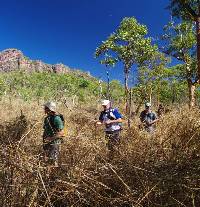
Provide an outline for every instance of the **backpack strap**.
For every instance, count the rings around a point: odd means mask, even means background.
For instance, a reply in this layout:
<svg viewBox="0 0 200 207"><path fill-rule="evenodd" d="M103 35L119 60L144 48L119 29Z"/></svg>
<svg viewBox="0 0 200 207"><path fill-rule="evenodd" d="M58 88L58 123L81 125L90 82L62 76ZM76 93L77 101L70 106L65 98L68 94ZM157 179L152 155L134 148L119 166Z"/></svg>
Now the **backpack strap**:
<svg viewBox="0 0 200 207"><path fill-rule="evenodd" d="M49 121L49 123L54 133L58 131L58 130L55 125L54 122L55 117L60 115L55 114L57 115L54 115L50 116Z"/></svg>
<svg viewBox="0 0 200 207"><path fill-rule="evenodd" d="M114 112L114 109L112 108L110 108L108 112L108 118L111 120L115 120L116 118L113 112Z"/></svg>

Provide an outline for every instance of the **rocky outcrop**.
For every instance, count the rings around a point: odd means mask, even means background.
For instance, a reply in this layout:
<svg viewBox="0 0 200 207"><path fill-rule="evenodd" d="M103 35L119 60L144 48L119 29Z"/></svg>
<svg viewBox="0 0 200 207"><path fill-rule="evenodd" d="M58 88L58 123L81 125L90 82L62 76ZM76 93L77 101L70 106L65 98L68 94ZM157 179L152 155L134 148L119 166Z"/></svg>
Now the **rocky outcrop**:
<svg viewBox="0 0 200 207"><path fill-rule="evenodd" d="M14 49L7 49L0 52L0 72L8 72L18 70L23 70L29 72L45 72L64 73L68 73L70 70L70 68L60 63L61 64L54 64L54 65L43 63L42 61L38 60L31 60L25 56L23 54L20 50Z"/></svg>
<svg viewBox="0 0 200 207"><path fill-rule="evenodd" d="M70 68L61 63L57 64L54 64L52 67L54 72L57 73L65 73L65 72L70 70Z"/></svg>

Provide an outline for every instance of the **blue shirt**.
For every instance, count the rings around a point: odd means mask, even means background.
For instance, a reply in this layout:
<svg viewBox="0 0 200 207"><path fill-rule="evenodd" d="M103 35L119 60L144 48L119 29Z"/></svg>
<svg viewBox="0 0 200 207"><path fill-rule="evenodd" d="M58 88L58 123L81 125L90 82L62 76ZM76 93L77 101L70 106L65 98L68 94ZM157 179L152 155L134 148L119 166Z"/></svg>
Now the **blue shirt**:
<svg viewBox="0 0 200 207"><path fill-rule="evenodd" d="M110 109L102 111L99 117L99 122L100 120L103 124L104 123L108 120L116 120L120 118L122 118L122 116L119 112L118 109L115 108L115 109L110 108ZM106 130L104 131L109 132L121 130L121 124L119 123L112 123L110 124L106 124Z"/></svg>

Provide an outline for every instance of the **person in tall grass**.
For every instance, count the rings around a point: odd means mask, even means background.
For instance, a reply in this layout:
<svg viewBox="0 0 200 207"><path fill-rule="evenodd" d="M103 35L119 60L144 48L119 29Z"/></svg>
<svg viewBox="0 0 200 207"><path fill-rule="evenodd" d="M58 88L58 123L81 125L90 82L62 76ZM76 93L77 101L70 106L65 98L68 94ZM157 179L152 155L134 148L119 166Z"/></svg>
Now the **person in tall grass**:
<svg viewBox="0 0 200 207"><path fill-rule="evenodd" d="M62 137L64 136L64 124L62 119L60 115L56 111L56 104L53 102L48 102L44 104L44 111L47 116L45 117L43 127L44 130L43 135L43 147L45 154L45 158L46 162L47 160L52 163L56 166L58 166L59 150L59 145L60 145L62 141Z"/></svg>
<svg viewBox="0 0 200 207"><path fill-rule="evenodd" d="M152 133L155 129L155 124L159 119L157 117L156 113L151 110L151 103L147 102L146 104L145 102L145 110L142 111L140 115L140 120L142 124L142 125L146 131Z"/></svg>
<svg viewBox="0 0 200 207"><path fill-rule="evenodd" d="M112 108L111 106L111 102L108 100L103 100L102 103L103 110L100 114L99 119L96 124L99 125L105 125L105 137L108 142L107 143L108 150L112 153L119 144L120 140L120 132L122 128L121 127L122 120L122 116L119 112L117 108Z"/></svg>

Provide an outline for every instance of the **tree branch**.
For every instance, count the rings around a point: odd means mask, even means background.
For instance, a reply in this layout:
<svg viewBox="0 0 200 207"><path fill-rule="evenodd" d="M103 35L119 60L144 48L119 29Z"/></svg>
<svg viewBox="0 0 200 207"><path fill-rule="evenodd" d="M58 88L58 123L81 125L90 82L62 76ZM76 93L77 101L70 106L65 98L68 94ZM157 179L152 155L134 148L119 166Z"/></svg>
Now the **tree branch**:
<svg viewBox="0 0 200 207"><path fill-rule="evenodd" d="M167 55L175 58L181 61L184 61L184 58L182 57L181 59L180 55L177 54L173 54L167 51L162 51L163 53ZM183 56L183 54L181 55Z"/></svg>
<svg viewBox="0 0 200 207"><path fill-rule="evenodd" d="M196 13L191 7L188 3L184 3L183 7L187 10L190 15L195 19L198 17L198 13L197 15Z"/></svg>

